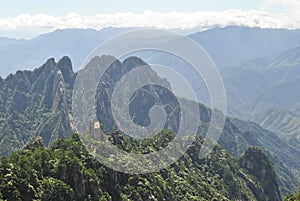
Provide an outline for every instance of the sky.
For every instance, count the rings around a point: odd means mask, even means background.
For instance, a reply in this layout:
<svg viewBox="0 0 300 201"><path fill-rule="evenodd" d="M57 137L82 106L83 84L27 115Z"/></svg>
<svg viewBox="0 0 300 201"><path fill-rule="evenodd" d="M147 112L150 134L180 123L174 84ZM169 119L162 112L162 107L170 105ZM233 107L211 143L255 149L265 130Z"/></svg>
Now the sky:
<svg viewBox="0 0 300 201"><path fill-rule="evenodd" d="M153 0L149 1L137 0L65 0L53 0L49 1L45 0L15 0L5 1L1 0L3 6L1 9L0 17L13 17L24 13L33 14L42 13L57 16L63 16L72 12L76 12L82 15L87 15L104 14L120 12L130 12L139 13L148 10L156 12L168 12L172 11L185 12L208 11L219 11L231 9L260 9L263 2L262 0L208 0L174 0L170 1L164 0Z"/></svg>
<svg viewBox="0 0 300 201"><path fill-rule="evenodd" d="M12 0L8 1L0 0L1 4L0 13L0 36L16 38L30 38L42 33L50 32L56 29L77 28L88 28L99 29L110 26L117 27L150 27L166 29L178 29L182 30L195 29L205 29L218 26L221 27L231 25L235 25L266 28L275 28L300 29L300 0L202 0L174 0L170 1L154 0L149 1L135 0L74 0L53 0L49 1L43 0Z"/></svg>

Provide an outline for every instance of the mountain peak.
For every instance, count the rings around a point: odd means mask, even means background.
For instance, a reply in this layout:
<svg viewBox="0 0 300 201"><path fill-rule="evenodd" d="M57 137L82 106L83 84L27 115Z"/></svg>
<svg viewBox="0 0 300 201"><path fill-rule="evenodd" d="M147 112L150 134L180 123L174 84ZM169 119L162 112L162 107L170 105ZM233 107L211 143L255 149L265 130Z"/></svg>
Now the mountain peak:
<svg viewBox="0 0 300 201"><path fill-rule="evenodd" d="M50 58L46 61L45 65L56 65L56 63L54 58Z"/></svg>
<svg viewBox="0 0 300 201"><path fill-rule="evenodd" d="M274 168L272 163L268 157L260 148L256 147L249 147L245 152L241 159L240 158L240 163L241 167L245 168L249 173L253 175L262 183L264 191L265 196L268 197L268 200L273 201L280 201L281 199L280 193L276 179Z"/></svg>
<svg viewBox="0 0 300 201"><path fill-rule="evenodd" d="M62 68L59 67L62 67L62 65L67 64L69 68L70 66L72 69L72 64L71 59L67 56L62 57L59 61L58 64L58 66L61 70Z"/></svg>
<svg viewBox="0 0 300 201"><path fill-rule="evenodd" d="M57 65L58 69L62 72L63 77L66 83L67 83L71 86L73 86L75 75L75 73L73 71L71 59L67 56L65 56L61 59L60 59Z"/></svg>
<svg viewBox="0 0 300 201"><path fill-rule="evenodd" d="M136 66L147 65L142 59L136 56L131 56L127 58L122 62L122 65L129 63L134 63L135 65Z"/></svg>

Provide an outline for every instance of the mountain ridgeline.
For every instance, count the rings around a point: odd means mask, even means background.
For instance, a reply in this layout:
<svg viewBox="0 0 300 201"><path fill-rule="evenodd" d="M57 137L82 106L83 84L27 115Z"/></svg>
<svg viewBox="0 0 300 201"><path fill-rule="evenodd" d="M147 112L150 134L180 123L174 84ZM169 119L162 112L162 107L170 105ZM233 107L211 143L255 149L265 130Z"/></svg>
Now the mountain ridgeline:
<svg viewBox="0 0 300 201"><path fill-rule="evenodd" d="M227 117L225 122L224 129L218 143L234 156L239 157L250 146L255 146L259 147L265 151L273 161L278 176L277 176L281 191L285 194L291 191L296 191L299 185L299 166L300 162L299 160L300 150L281 139L275 134L267 130L252 122L248 122ZM131 57L122 63L114 58L109 58L113 61L113 70L106 72L103 80L98 84L97 105L97 119L104 123L104 129L108 132L117 127L112 116L111 105L108 97L111 97L115 84L118 80L114 72L120 72L119 77L121 77L122 72L125 73L139 66L145 66L144 61L135 57ZM140 117L139 121L144 122L148 120L149 109L156 103L163 105L164 109L171 114L166 123L165 127L174 131L178 130L178 110L176 110L177 102L168 92L168 90L160 90L159 94L153 87L149 89L139 91L132 97L136 98L131 100L129 111L133 117ZM198 104L199 108L200 123L198 131L198 135L205 136L211 119L211 110L201 104ZM103 58L98 57L93 59L93 64L101 64ZM167 105L158 101L159 97L163 97L168 100ZM157 74L152 73L151 78L155 80L160 79ZM144 80L151 79L145 75ZM166 82L166 87L171 87Z"/></svg>
<svg viewBox="0 0 300 201"><path fill-rule="evenodd" d="M297 91L299 91L299 60L300 30L267 29L231 26L232 27L217 28L195 33L188 36L207 51L221 72L222 79L223 78L228 99L228 114L240 119L251 120L272 131L285 140L294 146L299 146L300 121L299 114L299 97ZM84 60L86 55L94 49L99 44L111 37L127 31L134 30L134 28L106 28L98 31L89 29L75 29L57 30L53 32L45 34L29 40L17 40L5 38L0 38L0 52L2 56L0 63L0 76L6 76L9 72L14 72L18 69L30 69L41 64L51 55L56 58L60 58L64 55L69 55L71 58L76 70L79 69L80 65ZM201 87L203 83L199 82L199 78L193 79L193 73L187 70L186 74L190 76L195 88L199 89L199 93L203 94L200 98L201 102L209 105L209 97L205 86ZM187 69L178 62L172 59L164 65L178 66L178 69ZM168 59L159 56L155 58L152 54L151 58L156 64L155 59L161 63ZM146 62L152 63L144 58L143 58Z"/></svg>
<svg viewBox="0 0 300 201"><path fill-rule="evenodd" d="M0 136L0 155L8 155L13 151L20 148L37 136L42 136L46 145L52 141L61 137L68 138L74 130L71 121L69 112L70 110L70 104L71 90L74 82L75 76L73 72L70 58L64 57L57 64L53 59L49 59L43 66L33 71L17 71L16 74L12 74L5 78L0 80L1 111Z"/></svg>
<svg viewBox="0 0 300 201"><path fill-rule="evenodd" d="M261 59L256 59L243 62L235 66L228 67L227 69L222 72L224 80L227 89L229 100L229 104L232 109L231 112L235 117L252 119L264 127L277 133L279 136L287 141L299 141L300 137L300 128L299 124L300 120L299 93L298 94L300 78L299 76L300 68L299 62L300 54L300 46L297 46L272 57L268 57Z"/></svg>
<svg viewBox="0 0 300 201"><path fill-rule="evenodd" d="M203 138L199 137L189 151L177 162L159 173L140 175L129 175L116 172L104 167L90 156L75 135L69 140L60 140L60 138L69 138L75 130L71 113L72 90L76 75L73 71L70 59L64 56L57 64L53 59L49 59L44 65L33 71L20 71L1 80L1 130L0 147L1 155L5 156L12 155L8 158L3 158L1 162L1 184L13 182L13 186L5 185L0 195L5 199L18 200L44 199L53 200L97 200L101 199L106 200L217 200L281 200L279 189L283 195L290 192L294 192L300 186L297 177L297 172L293 172L289 167L297 167L299 152L271 132L263 129L256 124L235 119L227 118L222 136L219 143L226 151L217 146L207 159L200 160L196 157ZM148 142L139 145L133 142L118 131L114 131L115 125L108 110L109 101L106 97L112 92L113 85L107 85L100 81L96 95L97 103L96 111L98 120L102 122L107 132L117 132L118 138L113 138L116 146L122 146L126 151L127 144L134 144L142 147L139 151L143 153L143 146L155 146ZM147 94L142 91L137 93L132 101L132 113L137 123L147 125L147 116L142 116L158 99L147 98ZM118 80L123 74L137 66L147 63L136 57L131 57L121 62L114 59L115 70L108 71L103 81L109 81ZM201 122L199 126L199 136L205 132L209 126L211 110L199 103ZM49 150L43 147L28 149L27 143L38 136L42 137L46 146L50 146ZM102 64L113 58L109 56L94 57L88 65ZM176 112L170 112L168 124L164 129L173 129L176 124ZM168 91L158 91L154 88L149 88L144 90L154 93L156 97L164 97ZM169 111L176 111L175 99L169 99L174 103L169 106ZM164 141L164 135L174 135L166 130L160 140ZM12 153L18 149L25 146L25 150ZM136 107L144 101L145 107ZM253 146L259 147L263 152L255 148L247 148ZM24 184L17 186L20 178ZM157 75L153 73L152 78L158 79ZM42 196L55 196L59 196L54 198ZM235 159L230 154L241 160ZM113 134L107 134L108 138Z"/></svg>
<svg viewBox="0 0 300 201"><path fill-rule="evenodd" d="M0 37L0 53L2 56L0 63L0 75L5 76L20 69L31 69L36 66L41 65L50 55L57 59L67 55L71 57L76 70L78 70L83 62L87 55L101 43L110 38L128 31L135 30L135 28L118 28L110 27L98 31L91 29L75 29L57 30L53 32L41 35L35 38L28 40L18 40ZM232 26L231 27L217 28L195 33L189 36L187 36L203 47L210 55L218 67L225 67L238 64L246 60L267 57L271 57L293 47L300 43L300 30L267 29Z"/></svg>

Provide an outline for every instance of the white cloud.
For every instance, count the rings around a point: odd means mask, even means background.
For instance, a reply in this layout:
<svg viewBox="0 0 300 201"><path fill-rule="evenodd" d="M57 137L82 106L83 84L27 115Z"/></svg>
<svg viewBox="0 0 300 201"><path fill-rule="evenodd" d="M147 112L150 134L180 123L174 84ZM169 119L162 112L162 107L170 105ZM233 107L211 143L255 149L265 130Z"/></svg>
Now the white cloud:
<svg viewBox="0 0 300 201"><path fill-rule="evenodd" d="M110 26L117 27L152 27L164 29L179 29L183 30L188 29L200 29L218 26L238 25L243 26L267 28L279 28L296 29L300 28L299 14L300 12L300 3L296 0L267 0L263 6L263 10L228 10L220 12L205 11L190 13L171 12L167 13L158 13L150 11L146 11L142 13L133 13L129 12L125 13L105 14L101 14L90 16L83 16L77 13L71 13L66 16L60 17L50 16L52 15L38 14L34 15L24 14L11 18L4 18L0 19L0 33L27 32L35 35L57 29L74 28L88 28L99 29ZM271 13L267 11L270 6L275 4L279 4L285 8L288 11L284 13Z"/></svg>
<svg viewBox="0 0 300 201"><path fill-rule="evenodd" d="M267 0L263 3L262 7L262 11L269 12L274 10L280 13L277 17L279 27L294 29L299 28L300 20L300 1L298 0Z"/></svg>

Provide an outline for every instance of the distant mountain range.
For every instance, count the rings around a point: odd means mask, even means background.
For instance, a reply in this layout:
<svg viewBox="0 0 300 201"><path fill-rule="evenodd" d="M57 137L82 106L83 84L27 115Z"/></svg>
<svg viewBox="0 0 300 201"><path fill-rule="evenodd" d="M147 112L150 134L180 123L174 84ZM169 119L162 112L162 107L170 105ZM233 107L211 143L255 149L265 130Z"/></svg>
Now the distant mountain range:
<svg viewBox="0 0 300 201"><path fill-rule="evenodd" d="M79 69L82 63L89 53L102 42L123 32L128 31L132 29L120 28L107 28L99 31L88 29L75 29L57 30L53 32L41 35L35 38L28 40L19 40L4 38L0 38L0 53L1 57L0 66L0 76L6 76L10 73L13 73L17 70L32 69L33 66L38 66L43 65L44 61L51 57L58 59L66 55L72 58L76 70Z"/></svg>
<svg viewBox="0 0 300 201"><path fill-rule="evenodd" d="M227 118L224 131L219 143L224 148L235 156L240 156L248 146L257 146L262 148L271 159L274 164L280 189L283 194L295 189L299 186L300 176L299 170L300 146L300 88L300 30L263 29L240 27L225 27L201 32L188 36L202 46L208 53L216 64L224 81L228 102L228 115L239 119ZM0 141L0 155L9 155L16 147L20 148L37 136L42 136L46 145L62 137L68 138L74 130L70 114L71 100L71 92L76 74L73 70L77 71L88 54L102 42L111 37L133 29L124 29L109 28L98 31L74 29L60 30L40 36L30 40L17 40L5 38L0 38L0 75L7 78L0 78L0 101L1 107L0 128L1 132ZM209 106L209 94L203 81L194 76L194 72L189 70L184 63L157 53L149 58L147 54L141 55L143 60L148 63L159 63L175 66L181 73L189 76L191 85L201 94L199 101ZM65 55L69 55L56 63L54 59L49 59L44 65L43 63L50 57L58 59ZM107 119L101 119L108 126L114 125L106 115ZM201 104L201 110L209 114L209 109ZM209 115L204 115L203 125L208 123ZM42 66L32 71L25 70L38 66ZM133 59L132 63L141 62ZM101 99L103 104L105 106L105 100ZM124 65L120 60L120 66ZM261 127L253 122L259 123Z"/></svg>
<svg viewBox="0 0 300 201"><path fill-rule="evenodd" d="M0 38L0 54L2 58L0 62L0 76L4 77L11 73L21 69L30 69L34 66L40 66L47 58L52 57L58 59L66 55L72 59L75 71L79 69L82 63L89 53L105 40L117 35L135 29L133 28L106 28L99 31L88 29L74 29L58 30L50 33L44 34L29 40L19 40L4 38ZM220 69L225 66L237 64L245 60L268 57L278 54L290 48L300 45L300 30L268 29L237 27L218 28L196 33L188 36L202 46L209 54Z"/></svg>
<svg viewBox="0 0 300 201"><path fill-rule="evenodd" d="M189 36L189 37L203 47L208 53L216 64L219 69L227 68L228 66L237 65L244 61L268 57L272 57L281 53L291 48L297 47L300 43L300 30L269 29L252 28L244 27L233 27L219 28L193 34Z"/></svg>
<svg viewBox="0 0 300 201"><path fill-rule="evenodd" d="M223 77L227 92L231 115L246 119L250 119L273 131L278 133L278 135L288 140L298 140L299 142L300 136L299 118L300 112L300 96L297 92L300 88L300 46L290 49L272 57L267 57L263 59L258 59L245 62L238 65L226 68L222 72Z"/></svg>

